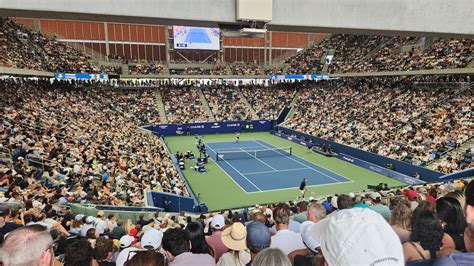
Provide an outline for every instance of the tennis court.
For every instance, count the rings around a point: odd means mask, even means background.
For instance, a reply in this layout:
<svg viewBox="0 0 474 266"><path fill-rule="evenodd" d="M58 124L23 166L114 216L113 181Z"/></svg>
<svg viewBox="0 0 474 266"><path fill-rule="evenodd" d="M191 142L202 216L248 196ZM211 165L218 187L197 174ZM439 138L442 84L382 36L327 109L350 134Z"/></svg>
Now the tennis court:
<svg viewBox="0 0 474 266"><path fill-rule="evenodd" d="M197 28L191 28L190 32L188 33L186 37L185 42L190 43L211 43L211 41L209 38L205 29Z"/></svg>
<svg viewBox="0 0 474 266"><path fill-rule="evenodd" d="M206 143L207 151L211 158L216 161L217 165L223 170L247 193L251 193L286 189L293 188L298 188L300 183L303 178L307 178L307 186L316 186L352 182L352 181L323 167L319 166L296 155L292 154L291 147L282 148L278 148L261 140L248 140L237 142L216 142Z"/></svg>
<svg viewBox="0 0 474 266"><path fill-rule="evenodd" d="M192 169L195 164L195 160L185 160L186 169L182 171L187 181L200 203L206 203L210 210L219 210L287 200L294 200L300 195L298 187L303 177L308 178L306 197L367 190L367 184L387 183L391 186L404 185L400 181L392 179L370 170L362 168L336 158L308 152L307 148L296 143L277 137L266 132L240 133L241 140L239 144L235 144L235 134L213 134L201 136L208 147L207 151L212 159L206 165L207 172L201 173ZM164 139L172 153L191 151L195 154L199 154L196 144L196 136L171 136ZM276 155L266 151L264 156L257 150L291 147L291 155ZM234 159L228 157L230 151L242 152L242 150L249 153L257 153L256 157L261 160L250 159L248 154L241 154L234 155ZM216 160L217 153L223 153L228 160ZM288 149L281 149L278 153L286 153ZM242 175L232 168L236 168ZM210 148L218 150L213 152Z"/></svg>

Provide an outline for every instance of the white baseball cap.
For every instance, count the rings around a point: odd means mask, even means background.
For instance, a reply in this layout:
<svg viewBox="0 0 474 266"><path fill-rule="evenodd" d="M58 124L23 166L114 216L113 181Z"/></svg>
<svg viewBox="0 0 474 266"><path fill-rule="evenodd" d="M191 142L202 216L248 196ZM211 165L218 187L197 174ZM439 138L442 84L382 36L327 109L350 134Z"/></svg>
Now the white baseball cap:
<svg viewBox="0 0 474 266"><path fill-rule="evenodd" d="M157 230L153 228L151 228L145 232L141 239L141 246L144 248L148 246L150 246L154 249L157 249L161 244L163 236L163 232Z"/></svg>
<svg viewBox="0 0 474 266"><path fill-rule="evenodd" d="M221 229L225 226L225 218L221 215L216 215L216 216L212 218L211 225L212 228Z"/></svg>
<svg viewBox="0 0 474 266"><path fill-rule="evenodd" d="M123 235L120 239L120 248L126 248L132 245L133 241L134 241L134 237L130 235Z"/></svg>
<svg viewBox="0 0 474 266"><path fill-rule="evenodd" d="M376 192L372 192L370 195L370 198L374 200L377 200L377 198L382 199L382 197L380 193Z"/></svg>
<svg viewBox="0 0 474 266"><path fill-rule="evenodd" d="M398 237L390 226L380 214L368 208L353 208L342 210L318 222L311 227L311 235L316 241L320 243L324 257L329 265L404 265L404 256L402 246Z"/></svg>
<svg viewBox="0 0 474 266"><path fill-rule="evenodd" d="M311 232L311 228L315 223L311 221L305 221L300 225L299 230L302 237L304 243L310 250L315 251L316 248L320 246L320 244L312 237Z"/></svg>
<svg viewBox="0 0 474 266"><path fill-rule="evenodd" d="M129 247L122 250L117 257L115 264L117 266L122 266L136 254L136 251L142 250L134 247L133 247Z"/></svg>
<svg viewBox="0 0 474 266"><path fill-rule="evenodd" d="M91 216L88 216L86 219L86 223L93 223L95 220L95 218Z"/></svg>

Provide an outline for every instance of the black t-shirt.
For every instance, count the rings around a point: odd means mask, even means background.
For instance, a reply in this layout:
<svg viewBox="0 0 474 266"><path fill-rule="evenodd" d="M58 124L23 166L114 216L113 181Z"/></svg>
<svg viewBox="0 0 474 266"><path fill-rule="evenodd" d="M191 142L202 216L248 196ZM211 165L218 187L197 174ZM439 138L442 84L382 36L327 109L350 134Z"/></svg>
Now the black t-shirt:
<svg viewBox="0 0 474 266"><path fill-rule="evenodd" d="M306 186L306 181L303 180L300 185L300 190L304 190Z"/></svg>
<svg viewBox="0 0 474 266"><path fill-rule="evenodd" d="M114 266L117 264L114 262L105 261L102 261L98 262L98 265L101 266Z"/></svg>
<svg viewBox="0 0 474 266"><path fill-rule="evenodd" d="M10 232L20 227L22 227L22 225L17 224L13 222L6 222L4 226L0 228L0 233L4 234L5 235Z"/></svg>

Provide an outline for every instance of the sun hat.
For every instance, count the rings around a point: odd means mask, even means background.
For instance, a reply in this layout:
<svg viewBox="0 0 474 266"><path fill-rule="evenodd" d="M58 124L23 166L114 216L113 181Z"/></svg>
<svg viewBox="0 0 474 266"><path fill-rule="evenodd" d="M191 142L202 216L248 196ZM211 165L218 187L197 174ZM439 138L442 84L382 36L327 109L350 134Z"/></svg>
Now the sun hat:
<svg viewBox="0 0 474 266"><path fill-rule="evenodd" d="M316 241L320 243L324 257L329 265L404 265L404 256L402 246L398 237L391 227L380 214L368 208L353 208L342 210L314 224L311 228L310 234Z"/></svg>
<svg viewBox="0 0 474 266"><path fill-rule="evenodd" d="M247 248L246 243L247 232L246 228L242 223L238 222L232 224L232 225L228 227L222 232L221 239L225 246L232 250L241 251L241 250L245 250Z"/></svg>

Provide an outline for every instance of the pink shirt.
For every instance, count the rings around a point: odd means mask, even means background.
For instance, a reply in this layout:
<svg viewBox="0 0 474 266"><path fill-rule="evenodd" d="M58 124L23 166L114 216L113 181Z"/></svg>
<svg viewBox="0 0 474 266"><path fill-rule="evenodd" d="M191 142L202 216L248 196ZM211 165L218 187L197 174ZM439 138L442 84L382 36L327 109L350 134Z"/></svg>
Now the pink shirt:
<svg viewBox="0 0 474 266"><path fill-rule="evenodd" d="M171 266L184 266L191 265L208 266L212 266L216 265L216 264L213 257L208 254L194 254L190 252L185 252L175 257L173 261L168 264Z"/></svg>
<svg viewBox="0 0 474 266"><path fill-rule="evenodd" d="M213 247L216 253L217 260L225 253L229 251L229 250L224 244L221 239L222 231L214 231L211 236L207 236L206 238L206 242L211 246Z"/></svg>

